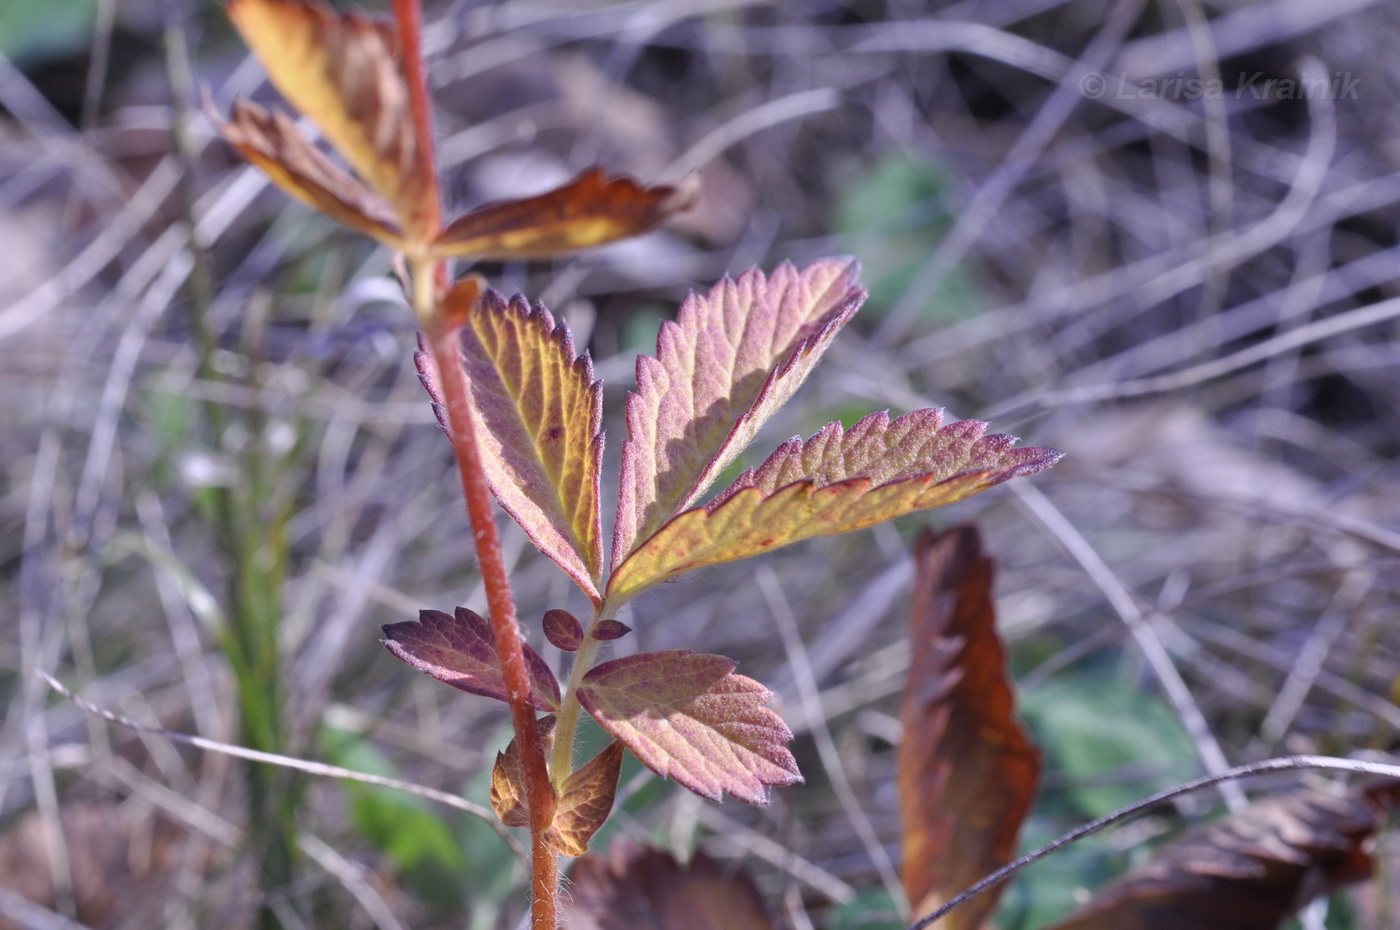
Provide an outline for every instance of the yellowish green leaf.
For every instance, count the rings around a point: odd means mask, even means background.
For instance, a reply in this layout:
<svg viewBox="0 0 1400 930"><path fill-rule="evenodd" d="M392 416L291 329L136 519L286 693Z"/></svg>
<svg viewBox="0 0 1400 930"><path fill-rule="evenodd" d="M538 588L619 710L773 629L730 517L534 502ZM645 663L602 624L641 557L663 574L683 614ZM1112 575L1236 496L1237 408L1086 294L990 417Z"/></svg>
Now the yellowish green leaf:
<svg viewBox="0 0 1400 930"><path fill-rule="evenodd" d="M760 468L746 472L710 504L681 513L649 538L613 573L608 586L608 598L619 603L652 586L698 568L745 558L802 540L865 528L911 512L955 502L1013 477L1034 473L1052 465L1060 456L1051 449L1014 448L1012 436L984 434L986 423L965 420L942 427L940 411L923 409L891 422L885 413L871 414L846 433L839 423L829 424L806 442L794 439L780 447Z"/></svg>
<svg viewBox="0 0 1400 930"><path fill-rule="evenodd" d="M590 357L576 354L568 329L542 307L532 307L519 295L508 303L498 292L486 290L476 302L461 331L462 358L470 381L470 398L484 428L478 438L484 470L498 501L542 551L561 566L596 604L600 602L597 584L603 559L598 486L603 448L601 385L594 380Z"/></svg>
<svg viewBox="0 0 1400 930"><path fill-rule="evenodd" d="M820 358L838 330L856 310L865 296L856 283L858 265L852 258L818 260L800 271L786 263L767 276L755 269L720 283L704 296L692 294L682 305L675 322L662 323L656 358L641 356L637 362L637 391L627 399L628 438L622 449L622 474L612 557L615 566L680 510L694 503L741 451L771 414L788 400Z"/></svg>

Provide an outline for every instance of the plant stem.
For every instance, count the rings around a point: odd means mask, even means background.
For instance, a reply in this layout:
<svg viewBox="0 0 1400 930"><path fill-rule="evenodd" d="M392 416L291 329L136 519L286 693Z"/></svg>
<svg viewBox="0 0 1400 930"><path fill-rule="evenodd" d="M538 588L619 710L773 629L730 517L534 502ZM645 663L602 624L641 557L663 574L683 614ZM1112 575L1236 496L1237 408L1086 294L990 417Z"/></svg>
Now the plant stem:
<svg viewBox="0 0 1400 930"><path fill-rule="evenodd" d="M489 616L506 685L510 710L526 779L532 858L532 925L535 930L553 930L557 927L558 855L543 838L553 820L556 798L550 779L531 696L531 688L516 611L496 527L490 493L481 464L474 413L470 404L466 374L461 360L459 329L445 324L436 312L436 262L423 262L414 267L415 307L428 327L429 339L439 377L486 595Z"/></svg>
<svg viewBox="0 0 1400 930"><path fill-rule="evenodd" d="M613 618L618 609L606 602L598 609L588 626L583 640L574 656L569 678L559 713L549 773L556 790L560 789L572 771L573 749L581 713L581 705L578 698L578 692L583 678L596 662L598 652L602 644L593 634L598 625L604 620Z"/></svg>

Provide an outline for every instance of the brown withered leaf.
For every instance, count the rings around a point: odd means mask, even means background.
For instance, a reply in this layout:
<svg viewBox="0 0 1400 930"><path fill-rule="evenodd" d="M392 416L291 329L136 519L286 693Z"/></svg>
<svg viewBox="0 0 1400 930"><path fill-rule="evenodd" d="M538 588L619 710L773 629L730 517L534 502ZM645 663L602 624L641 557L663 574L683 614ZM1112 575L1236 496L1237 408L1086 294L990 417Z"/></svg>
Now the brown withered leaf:
<svg viewBox="0 0 1400 930"><path fill-rule="evenodd" d="M417 145L408 87L400 66L396 29L354 12L341 13L320 2L297 0L228 0L229 18L266 68L270 80L288 102L320 126L328 141L343 155L358 175L385 198L410 238L427 239L437 224L436 177L430 154Z"/></svg>
<svg viewBox="0 0 1400 930"><path fill-rule="evenodd" d="M228 123L220 121L210 105L205 105L210 117L228 142L286 192L324 214L354 229L394 246L400 242L400 232L397 220L387 201L341 170L299 133L290 119L281 113L270 113L258 105L244 101L234 101Z"/></svg>
<svg viewBox="0 0 1400 930"><path fill-rule="evenodd" d="M1370 876L1374 864L1364 845L1383 821L1383 810L1395 783L1386 790L1358 791L1344 797L1309 788L1257 802L1239 813L1224 817L1163 847L1149 863L1099 889L1084 907L1049 930L1273 930L1314 898Z"/></svg>
<svg viewBox="0 0 1400 930"><path fill-rule="evenodd" d="M1028 811L1039 775L1039 754L1014 716L1014 697L1005 675L1005 652L995 629L995 613L991 595L994 562L985 555L977 528L968 524L938 535L925 531L915 546L916 578L910 629L912 652L908 683L901 704L902 739L897 754L897 788L904 827L902 881L916 916L926 914L1013 857L1017 834ZM996 905L998 893L994 889L954 910L935 926L947 930L981 927Z"/></svg>
<svg viewBox="0 0 1400 930"><path fill-rule="evenodd" d="M612 809L624 754L624 746L615 740L596 757L571 774L564 784L553 821L546 837L552 846L563 855L580 856L586 852L589 841L606 820Z"/></svg>
<svg viewBox="0 0 1400 930"><path fill-rule="evenodd" d="M768 930L775 927L754 884L744 873L728 870L700 851L684 866L666 851L618 844L607 857L591 856L579 860L570 872L564 926L571 930Z"/></svg>
<svg viewBox="0 0 1400 930"><path fill-rule="evenodd" d="M503 752L498 752L492 772L490 792L490 801L494 811L503 824L509 827L528 827L527 792L524 771L517 740L513 738ZM557 724L557 716L549 715L538 720L539 734L547 757L552 748L554 732Z"/></svg>
<svg viewBox="0 0 1400 930"><path fill-rule="evenodd" d="M612 808L623 759L623 746L615 740L596 757L570 775L559 792L554 818L545 836L547 842L561 854L580 857L587 849L588 842L606 820ZM525 779L517 741L513 738L504 752L498 753L493 769L490 796L493 809L502 822L509 827L528 827ZM557 718L551 715L539 720L540 731L546 754L551 753Z"/></svg>
<svg viewBox="0 0 1400 930"><path fill-rule="evenodd" d="M672 186L643 187L629 177L608 178L596 165L561 187L536 196L484 205L450 222L438 238L432 250L440 257L472 257L497 260L542 258L590 247L641 234L655 227L671 215L688 208L698 194L693 182Z"/></svg>

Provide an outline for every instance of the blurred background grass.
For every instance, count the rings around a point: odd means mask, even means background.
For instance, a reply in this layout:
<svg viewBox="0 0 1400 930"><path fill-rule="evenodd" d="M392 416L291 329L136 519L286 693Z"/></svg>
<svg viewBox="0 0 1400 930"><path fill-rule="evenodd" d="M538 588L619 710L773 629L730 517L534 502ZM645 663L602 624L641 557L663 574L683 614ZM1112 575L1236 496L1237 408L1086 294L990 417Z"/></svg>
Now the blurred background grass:
<svg viewBox="0 0 1400 930"><path fill-rule="evenodd" d="M1025 713L1047 756L1046 781L1026 842L1039 841L1145 793L1217 766L1284 752L1394 752L1400 727L1400 640L1393 620L1400 545L1400 370L1395 339L1400 209L1400 7L1375 0L824 2L520 0L429 4L428 35L446 192L457 207L541 190L594 162L653 181L701 172L702 205L665 232L556 263L479 269L563 314L605 378L613 463L633 361L686 291L748 267L848 251L862 258L872 299L753 456L831 419L935 405L1070 453L1050 474L893 527L808 544L670 586L637 603L621 650L687 647L730 654L777 692L809 781L762 810L701 802L629 765L611 833L743 860L793 928L891 926L875 863L898 848L891 773L909 574L904 545L923 521L981 520L1000 567L1001 614ZM249 926L253 924L496 928L520 919L522 869L484 823L381 789L271 775L261 789L232 761L102 723L46 691L35 670L50 670L88 698L151 725L401 777L484 801L492 753L505 741L501 709L421 678L382 652L377 625L457 604L483 609L451 465L409 361L414 332L383 252L274 192L213 136L194 93L276 99L213 3L7 0L0 7L0 581L0 694L0 921L26 927ZM1036 927L1175 830L1230 800L1215 795L1077 847L1030 871L1003 904L1003 928ZM1394 833L1382 835L1382 879L1329 905L1326 926L1377 929L1397 924ZM570 584L506 525L523 617L581 604ZM862 843L809 737L828 728L881 846ZM248 848L271 823L290 846L284 884ZM805 647L782 649L778 622L790 615ZM804 701L794 667L813 672L821 699ZM1304 96L1275 80L1321 80ZM1188 80L1219 80L1218 92L1192 93Z"/></svg>

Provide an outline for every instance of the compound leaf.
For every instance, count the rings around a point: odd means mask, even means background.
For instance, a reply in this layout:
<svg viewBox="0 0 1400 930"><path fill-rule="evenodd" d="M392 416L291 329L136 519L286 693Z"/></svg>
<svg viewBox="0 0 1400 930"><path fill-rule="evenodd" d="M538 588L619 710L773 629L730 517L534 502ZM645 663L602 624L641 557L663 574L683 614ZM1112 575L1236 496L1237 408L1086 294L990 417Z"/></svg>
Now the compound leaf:
<svg viewBox="0 0 1400 930"><path fill-rule="evenodd" d="M741 559L802 540L864 528L916 511L954 502L1014 477L1034 473L1052 465L1061 454L1044 448L1013 448L1014 438L1000 434L984 435L986 423L968 420L943 426L939 410L920 410L891 421L885 413L871 414L846 433L839 423L831 423L805 442L795 439L783 444L759 469L747 471L708 505L683 512L650 537L611 575L607 596L621 602L656 584L701 567Z"/></svg>
<svg viewBox="0 0 1400 930"><path fill-rule="evenodd" d="M230 19L263 64L272 83L295 108L313 120L361 178L388 200L408 233L418 239L429 235L436 216L436 181L430 152L421 151L415 137L408 87L400 67L398 35L393 26L375 22L356 12L340 13L325 5L294 0L230 0L227 9Z"/></svg>
<svg viewBox="0 0 1400 930"><path fill-rule="evenodd" d="M995 612L991 596L993 562L984 553L977 528L966 525L938 535L925 531L915 546L916 579L910 625L911 661L900 711L903 736L897 752L897 783L903 832L902 881L915 917L927 913L1013 858L1017 835L1031 804L1039 773L1039 754L1014 716L1014 695L1005 673L1005 651L995 629ZM974 930L983 926L998 902L998 889L993 889L950 913L938 925L945 930Z"/></svg>
<svg viewBox="0 0 1400 930"><path fill-rule="evenodd" d="M1395 781L1344 796L1308 789L1263 800L1166 845L1145 865L1099 889L1083 908L1049 930L1214 930L1225 926L1235 930L1276 930L1285 920L1315 897L1370 876L1374 864L1366 846L1384 820L1384 808L1394 801Z"/></svg>
<svg viewBox="0 0 1400 930"><path fill-rule="evenodd" d="M595 381L589 355L577 355L567 327L542 307L532 308L522 296L508 302L496 290L470 291L474 304L461 331L462 358L469 378L471 400L484 428L478 437L485 473L498 500L539 548L566 571L595 603L600 603L597 585L603 559L598 486L603 450L601 385ZM453 313L450 294L445 312Z"/></svg>
<svg viewBox="0 0 1400 930"><path fill-rule="evenodd" d="M794 758L784 745L793 735L778 715L764 706L773 694L756 681L734 673L735 663L724 656L696 654L684 649L638 654L598 664L583 677L579 692L580 702L606 729L658 775L671 778L698 794L717 801L726 792L746 803L767 804L765 786L791 784L801 780Z"/></svg>
<svg viewBox="0 0 1400 930"><path fill-rule="evenodd" d="M786 263L767 276L753 269L734 280L725 279L704 296L692 294L683 303L675 321L661 324L656 357L640 356L637 362L637 391L627 399L628 440L623 444L621 485L613 547L614 566L676 513L693 503L748 443L765 420L791 396L865 297L856 284L858 265L851 257L820 260L800 271Z"/></svg>
<svg viewBox="0 0 1400 930"><path fill-rule="evenodd" d="M271 113L256 104L235 100L228 122L221 121L210 109L210 117L228 142L286 192L326 215L352 228L392 245L400 241L398 222L389 204L380 196L336 166L298 131L290 119L282 113Z"/></svg>
<svg viewBox="0 0 1400 930"><path fill-rule="evenodd" d="M382 627L387 639L383 642L394 655L425 674L465 691L504 701L508 699L504 676L489 621L469 609L458 607L454 615L435 610L420 610L419 620L389 624ZM522 644L532 686L531 703L541 711L557 711L560 701L560 691L557 679L546 663L530 646Z"/></svg>
<svg viewBox="0 0 1400 930"><path fill-rule="evenodd" d="M599 245L646 232L693 203L697 193L694 185L643 187L629 177L608 178L596 165L560 187L536 196L483 205L451 221L432 246L435 254L442 257L472 257L496 260L512 260L541 258Z"/></svg>

